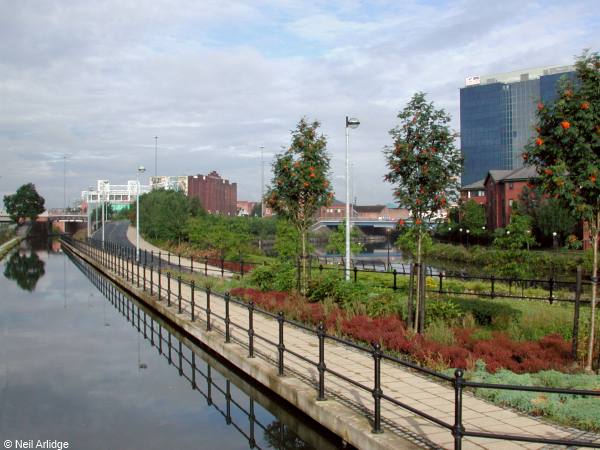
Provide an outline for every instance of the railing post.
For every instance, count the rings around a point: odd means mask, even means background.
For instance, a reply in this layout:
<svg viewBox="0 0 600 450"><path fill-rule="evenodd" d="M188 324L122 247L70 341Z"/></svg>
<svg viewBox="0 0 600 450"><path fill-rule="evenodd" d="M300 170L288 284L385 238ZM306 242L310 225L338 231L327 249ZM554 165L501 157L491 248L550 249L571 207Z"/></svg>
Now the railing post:
<svg viewBox="0 0 600 450"><path fill-rule="evenodd" d="M463 374L463 369L456 369L455 374L454 386L455 390L455 419L452 434L454 438L454 450L461 450L462 446L462 439L464 431L465 431L462 422L462 395L464 383Z"/></svg>
<svg viewBox="0 0 600 450"><path fill-rule="evenodd" d="M152 297L153 293L153 267L151 264L150 269L150 294Z"/></svg>
<svg viewBox="0 0 600 450"><path fill-rule="evenodd" d="M151 250L151 264L153 264L154 260L154 252L155 251Z"/></svg>
<svg viewBox="0 0 600 450"><path fill-rule="evenodd" d="M148 250L144 249L144 265L147 265L147 251Z"/></svg>
<svg viewBox="0 0 600 450"><path fill-rule="evenodd" d="M358 270L356 266L353 267L354 277L354 281L356 284L357 280L357 276Z"/></svg>
<svg viewBox="0 0 600 450"><path fill-rule="evenodd" d="M193 255L191 255L190 258L190 273L193 273Z"/></svg>
<svg viewBox="0 0 600 450"><path fill-rule="evenodd" d="M158 256L158 266L160 270L162 264L162 260L161 251L159 251Z"/></svg>
<svg viewBox="0 0 600 450"><path fill-rule="evenodd" d="M171 276L170 272L167 272L167 306L170 307L171 305Z"/></svg>
<svg viewBox="0 0 600 450"><path fill-rule="evenodd" d="M225 259L221 258L221 275L223 278L224 274L224 260Z"/></svg>
<svg viewBox="0 0 600 450"><path fill-rule="evenodd" d="M325 373L326 367L324 353L325 328L322 322L317 326L317 331L319 350L319 361L317 367L319 375L318 392L317 400L321 401L325 400L325 388L324 384L325 380Z"/></svg>
<svg viewBox="0 0 600 450"><path fill-rule="evenodd" d="M168 254L168 267L170 267L170 256L171 256L169 251Z"/></svg>
<svg viewBox="0 0 600 450"><path fill-rule="evenodd" d="M491 284L491 297L492 299L495 298L495 277L493 274L490 278Z"/></svg>
<svg viewBox="0 0 600 450"><path fill-rule="evenodd" d="M136 285L138 289L140 286L140 264L138 260L136 265L137 267L137 281Z"/></svg>
<svg viewBox="0 0 600 450"><path fill-rule="evenodd" d="M254 306L254 302L250 301L248 304L249 317L248 336L248 357L253 359L254 355L254 339L253 318Z"/></svg>
<svg viewBox="0 0 600 450"><path fill-rule="evenodd" d="M283 377L284 371L284 352L285 348L284 341L284 313L281 311L279 311L277 317L279 332L279 340L277 348L278 348L278 375Z"/></svg>
<svg viewBox="0 0 600 450"><path fill-rule="evenodd" d="M393 271L393 289L394 291L397 290L397 269L394 268Z"/></svg>
<svg viewBox="0 0 600 450"><path fill-rule="evenodd" d="M207 274L208 268L207 270L208 262L208 258L209 257L205 256L204 261L204 275L207 276Z"/></svg>
<svg viewBox="0 0 600 450"><path fill-rule="evenodd" d="M181 275L179 275L177 279L178 279L178 313L181 314L182 312L182 304L181 285Z"/></svg>
<svg viewBox="0 0 600 450"><path fill-rule="evenodd" d="M193 279L190 283L191 306L191 321L194 322L195 320L195 282Z"/></svg>
<svg viewBox="0 0 600 450"><path fill-rule="evenodd" d="M206 329L207 331L211 331L211 310L210 306L211 288L207 286L206 291Z"/></svg>
<svg viewBox="0 0 600 450"><path fill-rule="evenodd" d="M181 271L181 253L179 253L178 256L178 269L180 273Z"/></svg>
<svg viewBox="0 0 600 450"><path fill-rule="evenodd" d="M441 271L440 271L438 275L439 277L439 287L438 292L440 295L443 291L443 275Z"/></svg>
<svg viewBox="0 0 600 450"><path fill-rule="evenodd" d="M321 264L319 264L319 272L322 273L323 269L323 265Z"/></svg>
<svg viewBox="0 0 600 450"><path fill-rule="evenodd" d="M146 289L146 264L144 264L143 267L143 291L147 290Z"/></svg>
<svg viewBox="0 0 600 450"><path fill-rule="evenodd" d="M158 276L158 301L161 301L162 289L162 272L160 266L159 266L157 274Z"/></svg>
<svg viewBox="0 0 600 450"><path fill-rule="evenodd" d="M244 270L243 259L241 259L240 262L240 268L241 278L245 277L244 276Z"/></svg>
<svg viewBox="0 0 600 450"><path fill-rule="evenodd" d="M372 393L374 400L374 416L372 433L382 433L381 426L381 398L382 394L381 385L381 359L382 355L380 343L374 343L372 354L374 361L374 387Z"/></svg>
<svg viewBox="0 0 600 450"><path fill-rule="evenodd" d="M230 341L230 320L229 311L230 295L228 291L225 295L225 317L224 321L225 325L225 343L229 343Z"/></svg>

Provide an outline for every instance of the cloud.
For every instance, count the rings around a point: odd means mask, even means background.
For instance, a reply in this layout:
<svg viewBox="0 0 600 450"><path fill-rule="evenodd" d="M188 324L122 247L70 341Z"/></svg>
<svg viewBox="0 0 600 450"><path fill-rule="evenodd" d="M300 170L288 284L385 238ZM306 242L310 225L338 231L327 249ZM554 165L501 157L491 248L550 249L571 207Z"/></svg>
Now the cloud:
<svg viewBox="0 0 600 450"><path fill-rule="evenodd" d="M570 63L583 47L599 48L598 17L592 1L572 1L567 9L560 2L505 2L495 5L472 1L351 2L297 1L166 1L114 0L98 3L69 3L50 1L3 2L0 9L0 148L3 164L0 174L0 195L13 192L19 185L33 180L50 206L63 206L62 155L67 154L67 200L72 200L97 179L109 179L118 184L135 178L138 165L147 166L149 175L154 174L154 136L158 136L160 174L203 174L215 169L239 185L240 198L257 199L260 191L260 145L265 145L265 154L275 154L289 143L289 132L302 116L320 120L332 154L334 187L343 198L345 163L344 116L359 116L362 125L351 133L350 150L355 169L355 193L360 203L391 202L391 187L381 181L385 168L381 148L390 142L387 131L394 126L395 115L415 91L422 90L454 116L453 127L458 128L458 91L466 76L514 70L527 67Z"/></svg>

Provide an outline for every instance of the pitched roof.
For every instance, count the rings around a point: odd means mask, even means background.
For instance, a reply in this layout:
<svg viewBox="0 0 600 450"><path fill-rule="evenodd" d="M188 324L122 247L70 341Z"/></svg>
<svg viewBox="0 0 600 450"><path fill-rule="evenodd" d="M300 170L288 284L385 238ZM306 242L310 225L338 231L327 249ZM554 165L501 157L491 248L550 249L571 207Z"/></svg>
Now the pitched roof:
<svg viewBox="0 0 600 450"><path fill-rule="evenodd" d="M480 190L484 189L484 183L485 179L482 179L461 187L460 190Z"/></svg>
<svg viewBox="0 0 600 450"><path fill-rule="evenodd" d="M539 176L537 172L537 168L534 166L524 166L524 167L514 170L504 177L504 181L528 180L533 178L537 178Z"/></svg>
<svg viewBox="0 0 600 450"><path fill-rule="evenodd" d="M373 205L359 206L357 205L353 208L358 212L369 213L373 213L382 211L385 207L384 205Z"/></svg>
<svg viewBox="0 0 600 450"><path fill-rule="evenodd" d="M492 177L495 181L499 181L503 179L504 179L504 177L511 173L511 170L489 170L488 175Z"/></svg>

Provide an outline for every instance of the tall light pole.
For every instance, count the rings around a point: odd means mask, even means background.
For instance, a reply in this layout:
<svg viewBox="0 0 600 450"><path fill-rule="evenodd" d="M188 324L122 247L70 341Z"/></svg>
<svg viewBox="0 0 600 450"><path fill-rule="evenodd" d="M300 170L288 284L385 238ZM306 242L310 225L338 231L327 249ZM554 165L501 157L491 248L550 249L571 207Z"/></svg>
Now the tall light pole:
<svg viewBox="0 0 600 450"><path fill-rule="evenodd" d="M261 217L264 217L265 213L264 208L264 184L265 186L264 179L264 146L260 146L261 154L261 197L260 201L261 205Z"/></svg>
<svg viewBox="0 0 600 450"><path fill-rule="evenodd" d="M155 141L155 177L157 177L157 146L158 136L156 136L154 137Z"/></svg>
<svg viewBox="0 0 600 450"><path fill-rule="evenodd" d="M63 155L63 213L66 213L67 204L66 203L66 164L67 154Z"/></svg>
<svg viewBox="0 0 600 450"><path fill-rule="evenodd" d="M136 260L139 261L140 259L139 232L140 228L139 223L140 220L139 215L139 195L140 187L139 174L146 172L144 166L139 166L138 169L137 181L136 192Z"/></svg>
<svg viewBox="0 0 600 450"><path fill-rule="evenodd" d="M359 120L355 118L349 118L346 115L346 191L346 219L345 252L345 279L350 280L350 228L351 230L350 221L350 181L349 152L349 130L357 128L360 124Z"/></svg>
<svg viewBox="0 0 600 450"><path fill-rule="evenodd" d="M104 248L105 236L105 200L104 195L106 188L106 184L102 184L102 192L98 194L102 195L101 196L101 217L102 225L101 223L102 231L101 235L102 237L102 248Z"/></svg>
<svg viewBox="0 0 600 450"><path fill-rule="evenodd" d="M88 190L87 197L87 212L88 220L87 233L87 237L90 238L91 236L91 212L90 208L91 204L91 192L93 188L91 185Z"/></svg>

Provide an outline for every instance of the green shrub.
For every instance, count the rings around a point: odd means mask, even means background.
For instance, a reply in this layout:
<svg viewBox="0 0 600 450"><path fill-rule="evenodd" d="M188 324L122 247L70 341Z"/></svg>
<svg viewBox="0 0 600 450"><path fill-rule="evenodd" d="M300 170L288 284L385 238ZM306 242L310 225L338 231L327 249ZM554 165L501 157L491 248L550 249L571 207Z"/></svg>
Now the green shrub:
<svg viewBox="0 0 600 450"><path fill-rule="evenodd" d="M463 310L455 303L451 300L429 300L426 304L426 312L425 317L426 323L426 327L430 324L442 321L448 324L451 324L464 315Z"/></svg>
<svg viewBox="0 0 600 450"><path fill-rule="evenodd" d="M474 317L477 323L481 326L492 326L495 328L505 328L510 322L518 322L522 312L504 303L496 303L491 301L479 299L466 299L462 298L453 300L464 313L470 312Z"/></svg>
<svg viewBox="0 0 600 450"><path fill-rule="evenodd" d="M272 290L283 291L293 291L296 285L296 269L293 263L289 262L276 262L268 265L259 265L250 272L250 282L261 290L264 291Z"/></svg>
<svg viewBox="0 0 600 450"><path fill-rule="evenodd" d="M259 265L252 270L249 277L252 284L256 285L260 290L265 291L269 290L272 288L274 280L274 272L272 266L268 265Z"/></svg>
<svg viewBox="0 0 600 450"><path fill-rule="evenodd" d="M434 341L444 345L451 345L455 344L456 340L454 333L451 327L449 327L445 321L438 319L429 324L426 328L425 333L426 337Z"/></svg>

